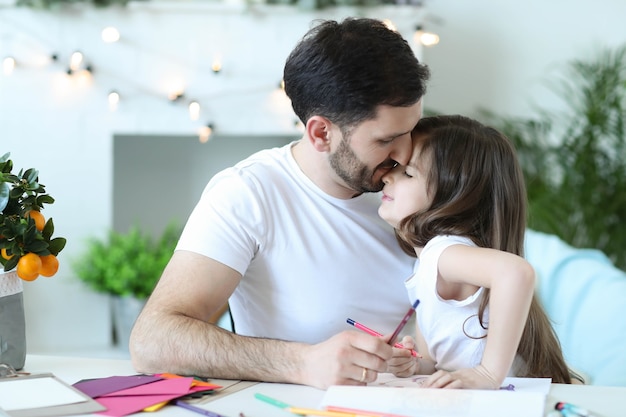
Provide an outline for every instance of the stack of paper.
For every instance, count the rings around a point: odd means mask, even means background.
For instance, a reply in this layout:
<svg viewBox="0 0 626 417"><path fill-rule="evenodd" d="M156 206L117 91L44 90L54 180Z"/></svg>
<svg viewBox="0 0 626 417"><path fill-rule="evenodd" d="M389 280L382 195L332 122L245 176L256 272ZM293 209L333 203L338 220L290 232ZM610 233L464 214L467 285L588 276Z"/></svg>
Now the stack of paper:
<svg viewBox="0 0 626 417"><path fill-rule="evenodd" d="M0 378L0 408L12 417L42 417L63 416L79 414L87 414L104 410L105 407L51 374L50 373L8 378Z"/></svg>
<svg viewBox="0 0 626 417"><path fill-rule="evenodd" d="M201 393L210 393L222 386L200 381L191 377L184 377L168 374L154 375L114 376L105 378L85 380L74 384L74 387L94 399L107 409L98 413L104 415L118 417L124 416L147 409L152 412L175 399Z"/></svg>

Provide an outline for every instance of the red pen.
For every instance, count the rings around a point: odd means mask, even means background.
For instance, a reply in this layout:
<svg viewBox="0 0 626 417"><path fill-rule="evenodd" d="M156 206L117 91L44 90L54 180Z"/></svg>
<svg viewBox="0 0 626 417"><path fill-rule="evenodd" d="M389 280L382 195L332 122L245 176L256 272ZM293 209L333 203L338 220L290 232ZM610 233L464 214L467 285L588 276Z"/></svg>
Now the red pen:
<svg viewBox="0 0 626 417"><path fill-rule="evenodd" d="M352 319L348 318L347 323L373 336L381 337L383 335L367 327L360 323L355 321ZM418 358L422 358L422 356L416 351L410 348L411 355ZM402 349L406 348L400 343L394 343L394 347Z"/></svg>

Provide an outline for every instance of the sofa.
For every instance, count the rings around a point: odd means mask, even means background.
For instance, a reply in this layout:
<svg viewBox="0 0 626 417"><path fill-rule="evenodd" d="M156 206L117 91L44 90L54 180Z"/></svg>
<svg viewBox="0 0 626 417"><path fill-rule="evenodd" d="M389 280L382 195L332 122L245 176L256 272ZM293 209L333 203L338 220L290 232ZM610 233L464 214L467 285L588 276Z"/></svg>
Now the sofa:
<svg viewBox="0 0 626 417"><path fill-rule="evenodd" d="M626 386L626 272L617 268L603 252L593 249L581 249L572 247L554 235L528 230L526 234L525 247L525 256L534 267L537 274L537 292L553 324L561 343L565 358L571 368L580 373L588 384L611 386Z"/></svg>

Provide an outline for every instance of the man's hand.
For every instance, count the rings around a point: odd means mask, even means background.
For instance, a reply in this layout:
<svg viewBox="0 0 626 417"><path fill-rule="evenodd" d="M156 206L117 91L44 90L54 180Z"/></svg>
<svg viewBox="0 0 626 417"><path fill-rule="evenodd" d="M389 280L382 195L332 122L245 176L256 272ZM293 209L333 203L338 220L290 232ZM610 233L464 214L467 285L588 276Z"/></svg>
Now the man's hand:
<svg viewBox="0 0 626 417"><path fill-rule="evenodd" d="M325 389L332 385L365 385L369 382L373 382L377 377L379 372L387 372L387 361L392 357L394 349L381 338L353 331L344 331L319 344L308 346L302 352L302 360L304 366L298 379L304 384L314 386L318 388Z"/></svg>
<svg viewBox="0 0 626 417"><path fill-rule="evenodd" d="M429 377L423 382L422 387L429 388L454 388L477 389L498 389L501 385L483 365L479 365L474 368L468 368L450 372L439 370Z"/></svg>

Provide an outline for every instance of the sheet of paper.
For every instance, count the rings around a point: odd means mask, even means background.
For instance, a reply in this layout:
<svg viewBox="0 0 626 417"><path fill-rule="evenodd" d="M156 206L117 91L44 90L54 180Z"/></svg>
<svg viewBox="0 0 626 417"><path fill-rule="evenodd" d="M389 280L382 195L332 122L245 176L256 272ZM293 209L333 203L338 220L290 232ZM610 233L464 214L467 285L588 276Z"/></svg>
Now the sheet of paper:
<svg viewBox="0 0 626 417"><path fill-rule="evenodd" d="M504 380L502 385L506 388L509 384L513 386L514 391L535 392L541 393L545 395L549 394L551 383L551 378L529 378L509 377ZM422 381L428 376L417 375L410 377L402 378L396 377L392 374L388 373L382 373L378 375L377 380L367 385L372 386L397 387L420 388Z"/></svg>
<svg viewBox="0 0 626 417"><path fill-rule="evenodd" d="M76 388L93 398L114 392L146 384L152 382L163 380L162 377L150 375L134 375L130 376L117 376L79 381L73 385Z"/></svg>
<svg viewBox="0 0 626 417"><path fill-rule="evenodd" d="M98 399L105 397L138 396L145 395L169 395L173 394L179 396L183 396L189 393L192 386L193 378L189 377L190 378L182 378L161 380L130 388L114 392L98 397Z"/></svg>
<svg viewBox="0 0 626 417"><path fill-rule="evenodd" d="M0 386L0 408L9 411L48 407L85 402L85 398L73 389L55 378L51 376L50 377L34 378L16 378L10 381L3 381Z"/></svg>
<svg viewBox="0 0 626 417"><path fill-rule="evenodd" d="M503 387L512 386L514 390L444 390L421 388L421 384L426 377L420 375L403 378L384 373L366 387L331 387L325 394L322 406L330 405L392 413L410 416L421 415L440 417L452 416L457 417L479 417L500 416L505 409L507 417L519 416L524 417L543 416L545 400L550 390L551 378L522 378L508 377L503 383Z"/></svg>
<svg viewBox="0 0 626 417"><path fill-rule="evenodd" d="M489 390L448 390L423 388L372 386L332 386L325 392L320 407L335 406L409 416L452 417L500 417L504 415L508 417L542 417L546 397L544 393L527 391Z"/></svg>

